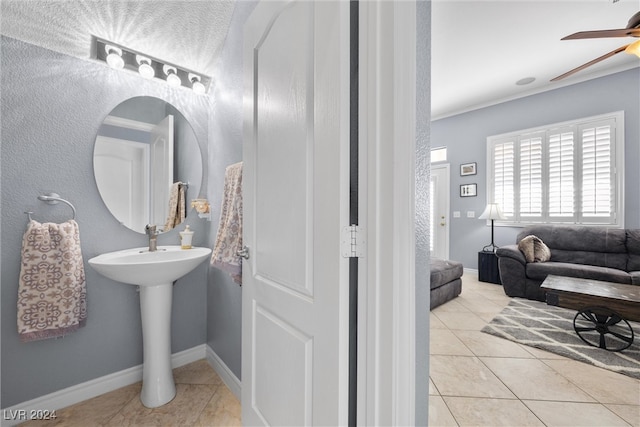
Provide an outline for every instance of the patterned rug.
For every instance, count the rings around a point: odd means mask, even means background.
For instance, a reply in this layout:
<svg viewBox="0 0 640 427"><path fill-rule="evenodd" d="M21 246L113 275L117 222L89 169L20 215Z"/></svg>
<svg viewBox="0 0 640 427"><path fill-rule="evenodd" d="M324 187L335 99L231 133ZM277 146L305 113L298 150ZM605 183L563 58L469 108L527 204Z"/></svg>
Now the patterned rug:
<svg viewBox="0 0 640 427"><path fill-rule="evenodd" d="M631 346L620 352L613 352L591 346L582 341L574 330L572 323L577 311L547 305L542 302L515 298L481 331L489 334L508 339L515 342L544 350L636 378L640 379L640 323L629 322L634 331L635 339Z"/></svg>

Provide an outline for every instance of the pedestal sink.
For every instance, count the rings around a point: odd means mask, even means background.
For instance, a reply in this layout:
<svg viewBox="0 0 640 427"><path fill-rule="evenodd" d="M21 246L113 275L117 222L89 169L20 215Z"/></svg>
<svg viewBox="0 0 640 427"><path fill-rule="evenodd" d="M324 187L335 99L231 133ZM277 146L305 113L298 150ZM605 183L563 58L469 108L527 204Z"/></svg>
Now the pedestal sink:
<svg viewBox="0 0 640 427"><path fill-rule="evenodd" d="M143 339L143 385L140 398L144 406L151 408L162 406L175 398L176 391L171 366L171 313L173 282L193 270L210 255L212 249L195 247L184 251L178 246L160 246L157 251L149 252L147 248L135 248L102 254L89 260L89 264L102 275L116 281L140 286L140 299Z"/></svg>

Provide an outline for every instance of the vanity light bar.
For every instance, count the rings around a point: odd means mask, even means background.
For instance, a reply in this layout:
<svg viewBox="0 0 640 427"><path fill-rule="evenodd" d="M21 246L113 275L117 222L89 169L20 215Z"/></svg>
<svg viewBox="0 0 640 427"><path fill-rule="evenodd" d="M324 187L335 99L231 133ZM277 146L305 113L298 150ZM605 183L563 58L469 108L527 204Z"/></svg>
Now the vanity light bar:
<svg viewBox="0 0 640 427"><path fill-rule="evenodd" d="M112 42L94 37L95 41L95 54L97 59L106 63L114 68L125 69L138 73L145 78L156 78L176 86L180 86L191 89L198 94L206 93L212 80L211 77L174 65L122 46ZM118 60L114 61L114 56L120 56L122 61Z"/></svg>

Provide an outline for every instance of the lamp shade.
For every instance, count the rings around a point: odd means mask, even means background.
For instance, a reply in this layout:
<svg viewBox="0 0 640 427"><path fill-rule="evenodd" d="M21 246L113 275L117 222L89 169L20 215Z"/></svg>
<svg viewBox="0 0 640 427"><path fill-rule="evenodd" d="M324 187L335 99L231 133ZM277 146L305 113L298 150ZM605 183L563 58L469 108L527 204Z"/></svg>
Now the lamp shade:
<svg viewBox="0 0 640 427"><path fill-rule="evenodd" d="M490 220L502 220L506 218L497 203L489 203L486 207L482 214L477 219Z"/></svg>

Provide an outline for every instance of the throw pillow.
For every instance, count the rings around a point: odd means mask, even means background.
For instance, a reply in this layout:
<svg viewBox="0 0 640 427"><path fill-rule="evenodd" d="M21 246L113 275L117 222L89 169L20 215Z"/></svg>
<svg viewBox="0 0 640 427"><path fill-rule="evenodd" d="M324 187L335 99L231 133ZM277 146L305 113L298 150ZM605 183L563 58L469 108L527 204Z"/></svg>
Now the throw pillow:
<svg viewBox="0 0 640 427"><path fill-rule="evenodd" d="M548 247L541 239L534 235L530 235L523 238L518 244L518 248L523 254L527 262L547 262L551 257L551 253Z"/></svg>

